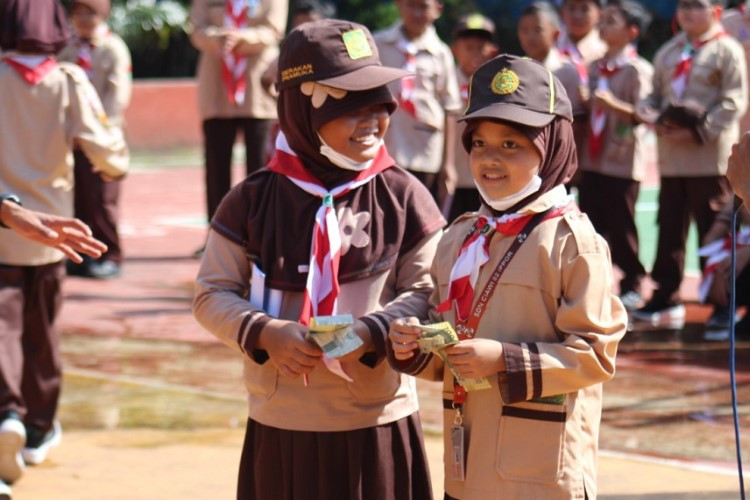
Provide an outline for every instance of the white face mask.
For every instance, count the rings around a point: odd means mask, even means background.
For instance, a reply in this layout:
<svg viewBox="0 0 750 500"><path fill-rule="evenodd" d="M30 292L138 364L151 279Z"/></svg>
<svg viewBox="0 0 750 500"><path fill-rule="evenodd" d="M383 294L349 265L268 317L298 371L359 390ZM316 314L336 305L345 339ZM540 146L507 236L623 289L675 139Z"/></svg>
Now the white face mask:
<svg viewBox="0 0 750 500"><path fill-rule="evenodd" d="M318 136L321 142L320 153L331 161L335 165L343 169L354 171L362 171L367 169L372 164L372 160L368 160L364 162L360 163L336 151L326 144L322 137L318 133ZM382 139L366 150L363 153L369 156L374 156L383 143Z"/></svg>
<svg viewBox="0 0 750 500"><path fill-rule="evenodd" d="M524 188L514 194L507 197L493 200L485 193L480 185L475 181L476 186L485 202L496 211L504 211L511 207L528 196L536 192L540 189L543 180L537 175L535 175Z"/></svg>

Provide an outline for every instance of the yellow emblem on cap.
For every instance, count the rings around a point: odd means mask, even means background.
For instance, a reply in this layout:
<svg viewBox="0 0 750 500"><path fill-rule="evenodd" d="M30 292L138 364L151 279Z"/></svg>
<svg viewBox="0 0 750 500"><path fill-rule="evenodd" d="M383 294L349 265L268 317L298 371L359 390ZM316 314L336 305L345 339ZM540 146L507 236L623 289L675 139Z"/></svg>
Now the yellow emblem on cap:
<svg viewBox="0 0 750 500"><path fill-rule="evenodd" d="M373 55L372 49L369 44L365 33L360 29L355 29L342 34L343 41L347 50L349 57L354 60L362 58L369 57Z"/></svg>
<svg viewBox="0 0 750 500"><path fill-rule="evenodd" d="M507 68L505 68L496 74L492 81L491 89L495 94L504 95L511 94L517 90L520 83L518 75L513 71Z"/></svg>
<svg viewBox="0 0 750 500"><path fill-rule="evenodd" d="M473 30L480 30L485 28L485 18L480 14L471 14L466 20L466 25L468 29Z"/></svg>

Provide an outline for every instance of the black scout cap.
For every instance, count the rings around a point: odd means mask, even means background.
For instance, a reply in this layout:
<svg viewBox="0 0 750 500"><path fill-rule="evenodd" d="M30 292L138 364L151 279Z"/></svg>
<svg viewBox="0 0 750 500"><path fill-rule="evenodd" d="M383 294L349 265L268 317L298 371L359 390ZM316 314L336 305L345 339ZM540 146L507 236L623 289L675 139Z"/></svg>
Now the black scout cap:
<svg viewBox="0 0 750 500"><path fill-rule="evenodd" d="M557 78L541 64L531 59L506 54L502 54L490 60L478 68L471 79L469 91L469 103L464 116L460 121L482 118L503 120L537 128L547 126L557 115L572 122L573 118L570 101L564 88Z"/></svg>
<svg viewBox="0 0 750 500"><path fill-rule="evenodd" d="M282 43L279 62L278 86L280 90L309 81L313 81L336 88L352 91L359 91L375 88L412 74L401 69L384 67L380 61L377 48L370 32L365 26L352 22L333 19L327 19L314 22L304 23L289 33Z"/></svg>

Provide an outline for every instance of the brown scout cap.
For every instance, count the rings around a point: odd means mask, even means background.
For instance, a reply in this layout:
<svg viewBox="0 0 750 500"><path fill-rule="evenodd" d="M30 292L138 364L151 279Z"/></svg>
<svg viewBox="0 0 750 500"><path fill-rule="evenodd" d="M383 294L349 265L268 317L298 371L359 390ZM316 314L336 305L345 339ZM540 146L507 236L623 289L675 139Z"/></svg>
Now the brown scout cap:
<svg viewBox="0 0 750 500"><path fill-rule="evenodd" d="M547 126L557 115L573 122L571 103L563 86L555 76L541 64L531 59L502 53L479 67L471 78L469 90L469 103L462 121L480 118L503 120L537 128Z"/></svg>
<svg viewBox="0 0 750 500"><path fill-rule="evenodd" d="M370 32L365 26L347 21L332 19L325 19L319 21L304 23L290 32L282 42L279 59L278 86L280 90L309 81L313 81L336 88L352 91L369 90L412 74L401 69L386 67L380 61L377 48Z"/></svg>
<svg viewBox="0 0 750 500"><path fill-rule="evenodd" d="M479 13L473 13L462 16L457 22L453 30L453 39L468 35L475 35L484 37L491 40L495 37L495 24L488 18Z"/></svg>

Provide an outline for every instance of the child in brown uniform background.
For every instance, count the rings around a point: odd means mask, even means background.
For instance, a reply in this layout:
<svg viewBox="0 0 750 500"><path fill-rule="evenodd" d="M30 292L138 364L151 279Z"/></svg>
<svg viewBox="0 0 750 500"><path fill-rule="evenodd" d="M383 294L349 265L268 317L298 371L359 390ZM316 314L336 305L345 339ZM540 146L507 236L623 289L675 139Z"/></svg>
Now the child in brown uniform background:
<svg viewBox="0 0 750 500"><path fill-rule="evenodd" d="M57 62L54 56L68 41L67 22L63 8L54 0L16 0L0 2L0 90L0 193L15 193L30 210L68 217L73 213L73 175L72 148L75 140L102 175L115 178L123 176L128 166L128 154L120 129L107 127L106 116L95 90L82 70L74 65ZM0 236L0 418L0 479L5 482L18 480L25 464L37 464L44 461L50 448L61 441L61 427L55 419L62 381L61 353L55 323L62 302L61 283L64 273L63 252L26 239L19 234L8 232ZM0 481L0 494L10 495L10 489Z"/></svg>
<svg viewBox="0 0 750 500"><path fill-rule="evenodd" d="M413 379L392 370L384 360L388 324L398 316L425 315L430 291L429 269L444 220L427 190L414 177L396 166L382 142L396 103L386 84L407 73L381 65L373 38L364 26L344 21L324 20L301 25L286 36L279 59L279 113L281 130L271 164L229 191L214 217L196 285L194 312L201 325L243 355L249 414L239 476L238 497L244 499L308 498L313 499L428 499L431 494ZM353 328L364 345L339 360L352 382L336 376L322 364L322 350L306 337L310 316L350 313L356 320Z"/></svg>
<svg viewBox="0 0 750 500"><path fill-rule="evenodd" d="M612 272L607 245L577 208L563 185L577 168L570 104L559 81L537 62L503 54L480 67L472 78L463 144L470 155L471 169L484 204L480 212L460 217L447 230L440 243L431 272L436 289L430 301L442 320L453 324L462 341L446 350L448 359L461 377L488 377L490 388L466 392L436 354L420 354L416 340L421 330L413 326L417 318L399 319L391 325L389 362L406 373L443 378L446 499L479 500L502 498L595 498L598 432L602 406L602 383L614 376L616 347L625 332L626 312L612 292Z"/></svg>
<svg viewBox="0 0 750 500"><path fill-rule="evenodd" d="M468 88L470 77L479 66L497 54L497 47L493 42L495 34L495 27L492 21L478 13L466 15L460 18L453 30L453 40L451 44L451 49L456 61L456 76L464 109L468 102ZM454 161L448 165L454 170L444 173L447 178L447 190L450 195L449 201L448 222L452 221L465 212L478 210L480 204L478 193L469 169L468 156L460 144L460 140L464 125L458 123L455 138L457 143L454 149Z"/></svg>
<svg viewBox="0 0 750 500"><path fill-rule="evenodd" d="M130 52L121 38L109 30L106 23L110 10L110 0L75 0L71 5L70 16L76 37L58 56L58 60L78 64L89 77L101 100L111 126L122 128L124 124L123 115L130 101L132 89ZM83 277L104 279L116 277L120 274L123 255L118 228L121 182L116 180L104 181L98 173L93 172L91 163L83 151L78 148L74 151L75 167L75 216L90 226L95 237L104 242L109 250L99 259L86 258L79 264L68 262L68 274Z"/></svg>
<svg viewBox="0 0 750 500"><path fill-rule="evenodd" d="M651 93L653 68L646 60L639 56L635 44L650 22L650 16L640 4L629 0L613 0L603 9L600 24L600 35L608 47L607 54L589 68L590 81L591 111L586 146L578 152L582 173L579 189L580 208L588 215L597 231L608 239L613 261L624 273L619 285L620 296L627 310L636 310L641 304L640 286L646 272L638 257L638 237L635 219L635 206L641 181L645 173L646 165L645 125L639 123L635 115L635 106Z"/></svg>

